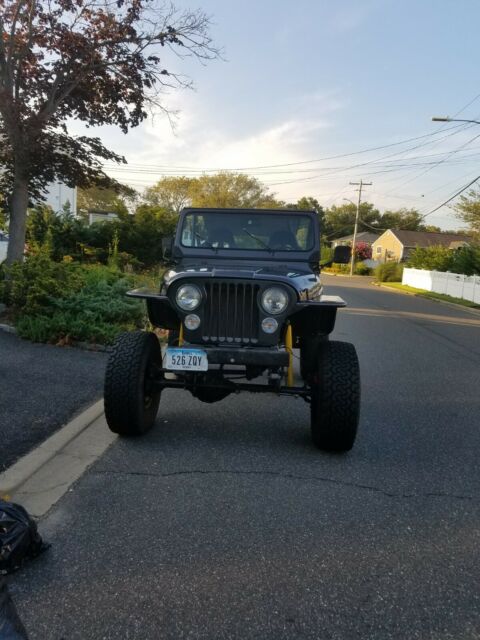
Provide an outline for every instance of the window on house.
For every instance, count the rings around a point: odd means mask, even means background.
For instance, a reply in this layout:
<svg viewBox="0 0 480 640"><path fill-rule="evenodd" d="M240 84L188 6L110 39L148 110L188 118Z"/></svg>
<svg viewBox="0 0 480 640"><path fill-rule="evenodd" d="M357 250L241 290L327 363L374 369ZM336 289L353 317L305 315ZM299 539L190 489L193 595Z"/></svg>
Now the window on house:
<svg viewBox="0 0 480 640"><path fill-rule="evenodd" d="M382 248L381 246L377 246L376 251L377 254L381 254L382 252Z"/></svg>

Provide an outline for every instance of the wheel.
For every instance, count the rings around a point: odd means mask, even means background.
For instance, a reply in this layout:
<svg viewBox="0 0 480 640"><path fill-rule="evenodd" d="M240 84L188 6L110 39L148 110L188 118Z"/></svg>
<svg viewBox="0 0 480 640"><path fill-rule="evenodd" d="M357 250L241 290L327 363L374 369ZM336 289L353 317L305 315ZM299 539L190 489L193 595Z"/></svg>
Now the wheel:
<svg viewBox="0 0 480 640"><path fill-rule="evenodd" d="M310 381L317 368L319 348L321 344L329 340L329 335L317 335L315 336L309 336L301 339L300 350L300 370L301 376L304 381Z"/></svg>
<svg viewBox="0 0 480 640"><path fill-rule="evenodd" d="M150 429L154 423L157 414L161 391L154 388L150 375L152 368L156 366L161 367L161 351L159 341L153 333L141 332L133 332L123 333L117 338L107 364L104 389L104 402L106 421L111 431L123 436L141 435Z"/></svg>
<svg viewBox="0 0 480 640"><path fill-rule="evenodd" d="M314 444L321 449L340 452L350 450L354 443L358 426L360 406L360 375L358 359L355 348L351 343L330 341L320 345L318 354L317 371L312 377L311 388L311 433Z"/></svg>

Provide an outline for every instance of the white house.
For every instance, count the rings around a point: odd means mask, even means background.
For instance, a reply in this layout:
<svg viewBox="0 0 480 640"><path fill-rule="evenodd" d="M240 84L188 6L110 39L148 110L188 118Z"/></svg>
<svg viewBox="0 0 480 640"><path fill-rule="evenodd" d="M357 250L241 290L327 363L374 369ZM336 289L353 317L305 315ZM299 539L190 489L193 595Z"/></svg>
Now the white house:
<svg viewBox="0 0 480 640"><path fill-rule="evenodd" d="M2 232L0 230L0 263L2 263L6 258L8 246L8 236Z"/></svg>
<svg viewBox="0 0 480 640"><path fill-rule="evenodd" d="M60 182L55 182L48 186L45 202L56 212L61 212L65 204L69 202L72 213L76 216L77 208L77 189L68 187L64 184Z"/></svg>

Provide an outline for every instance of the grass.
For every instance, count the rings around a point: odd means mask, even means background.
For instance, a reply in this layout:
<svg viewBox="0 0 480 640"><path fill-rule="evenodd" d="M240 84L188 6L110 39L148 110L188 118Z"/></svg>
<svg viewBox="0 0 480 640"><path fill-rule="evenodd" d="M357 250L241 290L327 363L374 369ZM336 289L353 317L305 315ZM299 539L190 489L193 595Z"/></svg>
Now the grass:
<svg viewBox="0 0 480 640"><path fill-rule="evenodd" d="M392 288L421 297L436 300L448 302L462 306L476 309L480 309L480 305L468 300L447 295L416 288L396 282L385 282L380 284L382 286Z"/></svg>

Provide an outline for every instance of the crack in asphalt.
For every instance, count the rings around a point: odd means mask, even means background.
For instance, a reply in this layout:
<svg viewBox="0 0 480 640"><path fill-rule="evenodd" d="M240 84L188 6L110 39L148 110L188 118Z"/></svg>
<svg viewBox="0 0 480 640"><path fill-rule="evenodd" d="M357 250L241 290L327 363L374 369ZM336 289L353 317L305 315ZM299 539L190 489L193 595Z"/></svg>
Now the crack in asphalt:
<svg viewBox="0 0 480 640"><path fill-rule="evenodd" d="M94 475L114 475L137 476L164 478L179 476L196 475L255 475L276 477L286 479L314 481L326 483L378 493L391 498L415 498L434 497L473 501L478 499L474 496L448 493L444 492L404 493L397 493L388 491L372 485L346 481L327 477L319 476L300 475L266 470L210 470L195 469L191 470L182 470L163 473L159 473L140 471L123 471L109 470L95 471Z"/></svg>

